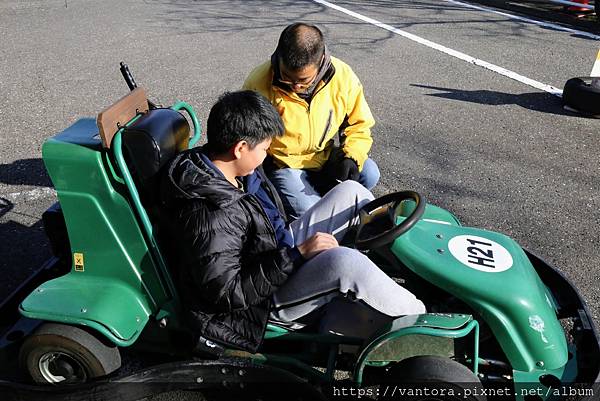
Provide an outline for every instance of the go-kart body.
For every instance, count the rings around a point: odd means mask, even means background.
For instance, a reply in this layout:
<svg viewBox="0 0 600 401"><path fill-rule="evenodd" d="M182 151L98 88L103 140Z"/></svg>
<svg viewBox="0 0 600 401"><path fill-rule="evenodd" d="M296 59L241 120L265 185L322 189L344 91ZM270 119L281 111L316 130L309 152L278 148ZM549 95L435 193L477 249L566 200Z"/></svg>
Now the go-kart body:
<svg viewBox="0 0 600 401"><path fill-rule="evenodd" d="M231 389L231 383L290 382L319 386L336 382L335 370L349 371L346 380L360 387L375 384L379 380L395 380L388 374L390 366L420 355L431 355L451 359L471 369L474 380L481 380L484 386L501 383L515 389L513 397L524 400L530 386L546 389L573 382L593 384L598 381L600 351L597 334L585 305L575 288L562 275L503 234L462 226L450 212L428 204L414 227L385 246L370 250L368 255L393 277L401 278L423 300L431 313L394 319L365 338L341 334L333 329L326 332L294 331L269 324L260 353L252 354L206 342L218 352L190 361L193 344L180 339L194 338L181 317L181 305L155 232L156 226L139 181L132 177L130 160L125 155L139 151L130 144L123 145L123 136L128 135L124 122L135 131L136 124L159 124L164 115L184 109L192 116L195 132L192 142L197 141L200 132L193 112L186 104L177 104L169 112L156 109L121 122L109 145L100 137L95 119L81 119L43 145L43 160L56 189L60 206L50 209L44 218L56 256L53 266L42 269L46 277L31 282L0 308L0 318L16 317L11 308L17 307L22 318L2 323L7 329L2 342L5 358L14 358L21 343L44 321L82 328L123 351L142 348L163 355L165 364L144 365L146 374L142 380L139 372L114 372L106 378L90 380L76 387L86 398L114 381L164 381L169 372L184 388ZM0 389L10 389L17 400L39 391L19 378L0 382ZM415 202L396 202L388 209L398 225L415 212ZM50 397L65 390L57 386L38 390ZM551 399L554 393L546 391L540 399Z"/></svg>
<svg viewBox="0 0 600 401"><path fill-rule="evenodd" d="M569 359L567 344L564 332L556 316L556 304L550 291L541 281L525 251L513 240L505 235L489 231L461 226L452 215L440 208L433 209L431 213L426 211L419 223L404 235L396 240L391 249L395 256L415 273L463 301L484 317L515 371L544 374L555 374L560 378L573 379L575 371L565 372Z"/></svg>

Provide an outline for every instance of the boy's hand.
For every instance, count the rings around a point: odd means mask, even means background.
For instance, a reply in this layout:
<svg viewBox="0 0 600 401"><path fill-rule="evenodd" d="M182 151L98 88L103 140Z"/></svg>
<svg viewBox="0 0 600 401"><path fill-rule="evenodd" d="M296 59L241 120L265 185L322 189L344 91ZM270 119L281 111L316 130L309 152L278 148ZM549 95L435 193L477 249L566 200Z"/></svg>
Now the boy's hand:
<svg viewBox="0 0 600 401"><path fill-rule="evenodd" d="M337 241L333 235L326 233L319 232L309 238L301 244L296 247L300 253L305 259L309 259L323 251L334 248L339 246Z"/></svg>

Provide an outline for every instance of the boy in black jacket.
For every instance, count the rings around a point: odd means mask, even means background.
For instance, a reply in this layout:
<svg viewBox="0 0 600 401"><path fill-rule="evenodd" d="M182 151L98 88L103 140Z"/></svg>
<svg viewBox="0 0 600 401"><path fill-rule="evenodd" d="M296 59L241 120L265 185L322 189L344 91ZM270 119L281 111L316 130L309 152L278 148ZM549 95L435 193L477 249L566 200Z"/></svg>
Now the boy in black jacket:
<svg viewBox="0 0 600 401"><path fill-rule="evenodd" d="M423 313L425 309L421 302L382 272L364 255L353 249L338 246L338 241L357 220L358 209L374 198L371 193L355 181L347 181L337 186L297 220L287 225L278 195L260 168L272 138L283 134L284 130L279 114L264 97L253 91L226 93L212 108L207 123L207 145L181 153L170 163L163 181L162 191L165 208L170 223L167 229L173 255L171 263L183 301L195 330L206 338L253 352L260 346L268 319L291 322L306 316L340 295L352 297L387 316Z"/></svg>

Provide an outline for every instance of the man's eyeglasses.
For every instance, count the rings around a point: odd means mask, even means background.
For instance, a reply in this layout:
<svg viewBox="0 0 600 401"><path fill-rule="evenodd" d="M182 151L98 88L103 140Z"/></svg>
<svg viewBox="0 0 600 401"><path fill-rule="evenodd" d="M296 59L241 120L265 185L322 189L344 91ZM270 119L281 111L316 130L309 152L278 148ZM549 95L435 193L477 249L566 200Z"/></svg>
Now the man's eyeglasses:
<svg viewBox="0 0 600 401"><path fill-rule="evenodd" d="M283 63L280 62L279 66L280 72L279 82L290 87L295 90L305 90L314 84L315 79L316 79L321 68L324 60L324 55L323 55L318 65L310 65L315 70L311 76L298 79L291 79L290 75L293 77L294 74L291 74L285 70ZM304 68L303 72L307 72Z"/></svg>
<svg viewBox="0 0 600 401"><path fill-rule="evenodd" d="M288 77L284 77L282 72L281 75L283 75L279 78L279 82L283 84L288 85L291 87L302 89L306 89L312 85L318 74L319 70L317 69L315 73L312 77L307 78L298 80L291 80L285 79Z"/></svg>

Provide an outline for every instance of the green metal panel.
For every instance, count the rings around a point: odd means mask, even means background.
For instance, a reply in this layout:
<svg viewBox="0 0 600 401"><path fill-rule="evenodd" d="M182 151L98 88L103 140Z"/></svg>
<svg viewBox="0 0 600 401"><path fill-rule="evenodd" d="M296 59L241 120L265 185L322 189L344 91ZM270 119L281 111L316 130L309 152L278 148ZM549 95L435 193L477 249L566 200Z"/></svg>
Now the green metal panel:
<svg viewBox="0 0 600 401"><path fill-rule="evenodd" d="M577 371L576 350L574 346L570 346L571 357L565 365L556 369L538 369L528 372L513 370L513 376L515 391L515 401L522 401L530 399L549 400L555 400L574 399L573 396L578 394L569 394L569 390L577 386L558 386L551 388L544 386L540 381L540 377L551 375L560 380L561 383L574 383L577 376ZM534 397L539 396L539 398Z"/></svg>
<svg viewBox="0 0 600 401"><path fill-rule="evenodd" d="M109 279L99 280L95 277L76 274L69 274L59 279L50 281L39 288L21 304L20 309L24 316L43 320L82 325L94 328L118 345L123 346L131 345L139 336L147 321L150 311L144 303L140 301L139 290L126 286L122 281ZM127 309L127 313L121 313L123 309Z"/></svg>
<svg viewBox="0 0 600 401"><path fill-rule="evenodd" d="M73 256L84 260L82 265L74 265L69 274L41 285L42 292L34 291L22 304L23 313L34 318L46 318L51 315L58 321L83 325L86 319L78 315L72 316L72 311L87 307L86 297L75 297L71 286L77 286L80 279L88 283L88 288L113 287L105 292L98 293L97 321L104 325L116 325L108 329L112 333L131 333L139 329L139 324L146 322L149 314L155 313L161 305L169 300L136 219L126 198L122 195L123 187L110 174L110 161L102 148L95 119L81 119L61 133L45 142L42 149L44 162L56 189L64 214ZM51 307L47 302L35 300L47 289L51 290L55 299ZM129 295L122 299L114 296L116 290L125 288ZM118 302L128 298L128 305ZM130 308L131 303L140 306ZM142 310L145 316L139 316ZM92 325L91 319L87 324Z"/></svg>
<svg viewBox="0 0 600 401"><path fill-rule="evenodd" d="M423 215L420 220L429 222L434 223L447 224L451 225L460 226L461 225L459 221L453 214L446 210L435 205L427 204ZM403 217L408 217L412 213L415 208L415 202L411 200L407 200L400 203L400 209L397 214Z"/></svg>
<svg viewBox="0 0 600 401"><path fill-rule="evenodd" d="M446 313L428 313L426 314L405 316L394 320L391 326L385 331L389 333L397 331L406 327L424 327L440 329L453 330L460 329L473 320L471 315Z"/></svg>
<svg viewBox="0 0 600 401"><path fill-rule="evenodd" d="M476 375L478 371L477 363L479 351L479 329L477 321L472 320L471 315L457 314L422 314L405 316L395 319L390 325L374 335L361 350L354 369L354 379L357 384L362 384L362 375L365 366L374 362L399 361L412 356L421 355L437 355L449 357L454 354L454 343L452 339L463 337L474 330L475 335L473 353L474 364L473 370Z"/></svg>
<svg viewBox="0 0 600 401"><path fill-rule="evenodd" d="M407 233L397 239L390 249L404 264L421 277L460 298L476 310L490 326L514 369L527 372L542 367L549 370L563 367L567 360L567 346L565 337L545 288L523 250L515 241L502 234L476 229L421 220Z"/></svg>

